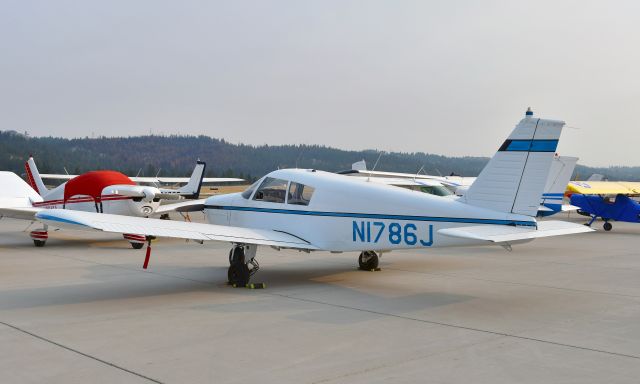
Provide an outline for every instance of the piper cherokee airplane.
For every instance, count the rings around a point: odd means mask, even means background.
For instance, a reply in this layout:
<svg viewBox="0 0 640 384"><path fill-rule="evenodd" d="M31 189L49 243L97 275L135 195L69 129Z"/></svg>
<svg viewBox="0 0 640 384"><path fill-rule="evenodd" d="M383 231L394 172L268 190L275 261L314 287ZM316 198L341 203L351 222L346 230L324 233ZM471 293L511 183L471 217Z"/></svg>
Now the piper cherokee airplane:
<svg viewBox="0 0 640 384"><path fill-rule="evenodd" d="M204 162L198 161L186 185L178 189L166 189L148 186L137 185L132 179L119 172L113 171L94 171L75 176L66 182L53 189L49 190L44 184L32 156L25 164L26 174L30 185L36 193L26 193L31 203L31 208L18 214L0 211L0 216L10 216L30 220L34 220L34 214L41 209L62 209L143 217L163 215L174 210L185 203L161 205L163 200L175 200L183 198L192 199L198 199L206 166ZM45 245L48 235L47 224L41 228L31 231L30 234L35 246L41 247ZM145 237L137 234L123 233L124 238L129 241L133 248L140 249L144 245ZM15 188L20 184L18 175L8 172L2 172L2 184L9 183ZM241 179L211 179L218 181L240 180ZM19 188L24 191L29 188L25 185Z"/></svg>
<svg viewBox="0 0 640 384"><path fill-rule="evenodd" d="M403 173L376 171L370 171L366 169L366 162L362 160L352 165L352 170L340 172L342 174L357 177L362 180L390 185L440 196L448 196L452 198L463 196L476 179L476 177L417 175ZM553 159L538 211L538 216L542 217L552 215L556 213L577 210L577 207L563 203L564 192L575 168L578 158L555 155Z"/></svg>
<svg viewBox="0 0 640 384"><path fill-rule="evenodd" d="M601 218L604 222L603 227L605 231L610 231L613 227L610 221L616 221L638 223L640 222L640 204L630 197L636 196L640 196L640 182L621 182L599 181L571 181L567 187L567 195L570 196L570 202L579 208L578 213L590 217L590 221L586 225L590 227L597 218Z"/></svg>
<svg viewBox="0 0 640 384"><path fill-rule="evenodd" d="M494 244L510 249L511 245L529 241L535 238L588 232L593 230L582 225L558 221L536 221L535 217L564 122L535 118L527 112L463 197L456 200L374 183L366 183L341 175L310 169L280 169L267 174L242 193L212 196L202 204L194 204L190 210L204 210L209 224L153 219L56 209L39 211L35 216L37 220L52 226L120 233L134 233L146 236L148 244L143 268L147 268L150 258L152 237L168 237L229 242L233 244L229 256L228 280L233 284L244 285L258 269L256 254L257 246L270 246L277 249L292 249L301 251L360 252L358 260L361 269L377 268L379 255L392 250ZM4 210L18 209L26 201L14 198Z"/></svg>

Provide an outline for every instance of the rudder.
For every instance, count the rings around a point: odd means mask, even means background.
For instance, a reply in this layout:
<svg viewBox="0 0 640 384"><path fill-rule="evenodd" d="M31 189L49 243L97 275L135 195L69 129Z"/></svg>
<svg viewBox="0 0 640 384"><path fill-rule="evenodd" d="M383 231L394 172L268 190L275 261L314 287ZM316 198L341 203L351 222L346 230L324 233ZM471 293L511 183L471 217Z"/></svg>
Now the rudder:
<svg viewBox="0 0 640 384"><path fill-rule="evenodd" d="M560 121L535 118L529 108L524 118L516 126L508 138L500 147L465 194L464 201L469 204L498 211L532 216L536 216L558 143L564 122Z"/></svg>

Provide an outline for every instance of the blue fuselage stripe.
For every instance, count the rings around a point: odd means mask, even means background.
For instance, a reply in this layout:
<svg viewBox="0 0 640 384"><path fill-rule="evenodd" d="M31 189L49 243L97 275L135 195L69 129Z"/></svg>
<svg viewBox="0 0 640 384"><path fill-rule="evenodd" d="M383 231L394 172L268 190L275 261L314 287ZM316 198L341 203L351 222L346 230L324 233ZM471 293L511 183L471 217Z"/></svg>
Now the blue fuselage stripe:
<svg viewBox="0 0 640 384"><path fill-rule="evenodd" d="M361 213L337 212L310 211L300 210L278 209L248 207L206 205L205 209L254 212L311 216L334 217L342 217L368 219L420 221L439 222L471 223L476 224L490 224L505 225L536 226L536 221L508 220L487 219L469 218L443 217L434 217L406 215L373 214Z"/></svg>

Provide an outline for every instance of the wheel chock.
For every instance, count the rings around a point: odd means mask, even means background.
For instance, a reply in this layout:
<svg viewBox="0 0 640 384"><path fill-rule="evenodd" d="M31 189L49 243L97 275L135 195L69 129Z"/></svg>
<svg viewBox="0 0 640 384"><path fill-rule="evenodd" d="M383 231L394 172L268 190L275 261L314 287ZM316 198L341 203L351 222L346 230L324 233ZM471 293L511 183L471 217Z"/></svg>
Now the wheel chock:
<svg viewBox="0 0 640 384"><path fill-rule="evenodd" d="M257 289L264 289L266 288L266 284L264 283L251 283L244 285L233 284L229 283L234 288L238 288Z"/></svg>

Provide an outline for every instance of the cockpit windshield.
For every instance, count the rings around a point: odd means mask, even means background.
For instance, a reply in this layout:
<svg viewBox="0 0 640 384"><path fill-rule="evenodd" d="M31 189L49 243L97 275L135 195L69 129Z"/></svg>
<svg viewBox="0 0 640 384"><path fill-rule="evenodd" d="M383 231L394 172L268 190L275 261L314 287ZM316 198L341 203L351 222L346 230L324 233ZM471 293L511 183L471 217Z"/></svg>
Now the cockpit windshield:
<svg viewBox="0 0 640 384"><path fill-rule="evenodd" d="M256 189L260 182L260 180L259 180L255 182L244 191L241 194L242 197L246 199L249 199L253 193L255 189Z"/></svg>

